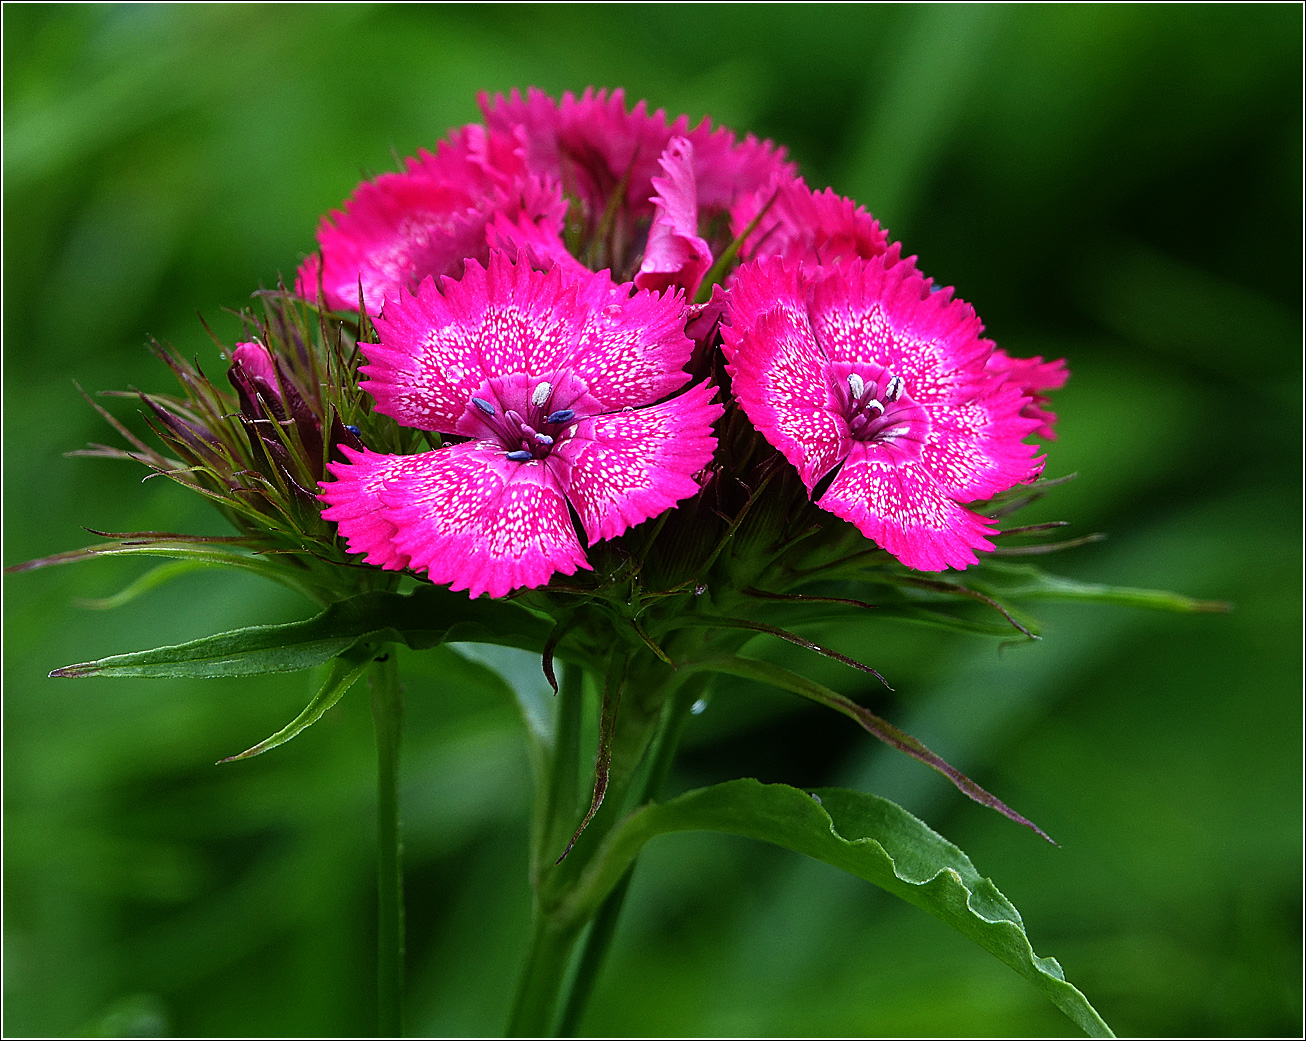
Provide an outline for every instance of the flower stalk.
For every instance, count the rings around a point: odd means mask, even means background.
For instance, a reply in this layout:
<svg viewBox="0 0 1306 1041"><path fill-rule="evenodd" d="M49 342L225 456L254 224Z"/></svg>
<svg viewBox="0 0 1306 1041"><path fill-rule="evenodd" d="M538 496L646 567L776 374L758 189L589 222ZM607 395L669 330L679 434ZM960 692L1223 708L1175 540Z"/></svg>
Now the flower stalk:
<svg viewBox="0 0 1306 1041"><path fill-rule="evenodd" d="M405 937L401 828L398 791L403 712L402 694L394 653L383 650L373 659L368 672L377 751L377 862L378 924L377 935L378 1037L402 1037L402 1008L404 973Z"/></svg>

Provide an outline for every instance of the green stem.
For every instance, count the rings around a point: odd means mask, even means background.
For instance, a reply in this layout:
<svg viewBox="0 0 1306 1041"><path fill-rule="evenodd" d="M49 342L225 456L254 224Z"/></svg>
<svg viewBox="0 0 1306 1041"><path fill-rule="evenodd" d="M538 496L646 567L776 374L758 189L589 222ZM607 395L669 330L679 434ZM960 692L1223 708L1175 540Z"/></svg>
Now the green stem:
<svg viewBox="0 0 1306 1041"><path fill-rule="evenodd" d="M402 728L403 706L394 653L382 652L368 668L378 758L378 834L378 1036L396 1038L402 1036L402 999L404 968L404 921L402 851L398 799L399 754Z"/></svg>
<svg viewBox="0 0 1306 1041"><path fill-rule="evenodd" d="M558 706L554 745L546 780L544 813L538 829L539 842L533 857L535 880L538 881L540 872L552 864L570 836L579 796L580 735L584 698L583 672L579 666L568 664L563 669L558 695Z"/></svg>
<svg viewBox="0 0 1306 1041"><path fill-rule="evenodd" d="M577 969L564 1002L558 1025L558 1035L564 1037L575 1036L615 933L616 927L634 872L633 862L602 903L594 917L592 926L581 942ZM661 726L650 751L650 766L631 809L656 798L663 787L692 706L710 683L710 677L696 676L681 685L667 702Z"/></svg>
<svg viewBox="0 0 1306 1041"><path fill-rule="evenodd" d="M570 963L572 950L582 928L572 923L559 923L540 909L537 901L534 926L527 959L506 1033L511 1037L555 1037L554 1023L559 995L563 988Z"/></svg>

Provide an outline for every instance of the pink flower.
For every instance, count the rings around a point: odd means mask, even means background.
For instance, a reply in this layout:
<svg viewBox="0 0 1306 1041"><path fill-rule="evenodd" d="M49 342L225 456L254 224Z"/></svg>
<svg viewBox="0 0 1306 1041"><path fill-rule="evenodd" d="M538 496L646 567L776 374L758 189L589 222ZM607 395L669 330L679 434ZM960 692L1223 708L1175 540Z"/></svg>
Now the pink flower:
<svg viewBox="0 0 1306 1041"><path fill-rule="evenodd" d="M1011 358L1000 349L995 349L986 366L989 372L1005 376L1022 387L1023 391L1030 399L1021 412L1023 416L1038 420L1039 425L1034 432L1036 436L1048 440L1056 440L1054 426L1057 416L1048 406L1050 401L1043 391L1056 390L1064 386L1070 375L1064 359L1046 362L1040 357L1028 359Z"/></svg>
<svg viewBox="0 0 1306 1041"><path fill-rule="evenodd" d="M884 255L889 248L888 235L870 214L852 200L838 195L828 188L821 192L810 190L801 178L781 174L763 188L739 199L731 209L731 225L735 236L742 235L756 220L756 225L744 241L739 255L746 260L775 255L823 264L856 257L868 259Z"/></svg>
<svg viewBox="0 0 1306 1041"><path fill-rule="evenodd" d="M559 181L566 196L575 202L574 218L588 241L600 239L596 253L603 264L635 276L641 289L680 285L692 292L711 263L712 248L703 232L719 220L739 198L795 171L780 148L750 135L741 140L725 128L711 129L707 119L691 129L687 115L670 122L662 109L650 114L642 100L627 112L623 91L586 90L579 98L568 91L558 102L532 87L524 97L518 92L479 99L490 132L519 135L525 168L548 181Z"/></svg>
<svg viewBox="0 0 1306 1041"><path fill-rule="evenodd" d="M992 522L961 505L986 498L1038 475L1042 461L1024 440L1041 422L1025 414L1032 402L1020 380L989 367L995 351L973 310L946 289L936 290L895 247L877 260L848 259L829 267L804 266L770 258L739 268L730 293L723 344L736 398L756 427L795 467L822 508L850 522L909 567L929 572L975 564L975 549L990 550Z"/></svg>
<svg viewBox="0 0 1306 1041"><path fill-rule="evenodd" d="M693 475L708 463L716 446L710 427L722 411L705 383L669 398L690 379L683 370L693 345L685 336L682 299L616 286L605 276L554 268L545 274L495 251L484 268L471 260L461 281L423 281L416 294L393 298L376 324L382 343L361 345L371 363L361 368L378 410L407 425L469 439L435 451L407 457L349 451L350 463L329 466L337 481L322 486L323 516L337 523L351 550L383 568L425 570L432 581L497 597L589 566L570 513L574 511L589 543L613 537L698 492Z"/></svg>
<svg viewBox="0 0 1306 1041"><path fill-rule="evenodd" d="M310 256L299 269L296 291L311 300L317 297L319 282L328 307L353 310L358 307L360 285L368 314L379 314L386 296L414 290L424 277L460 276L467 259L487 260L491 244L528 238L535 247L546 241L562 251L560 233L566 207L556 183L547 185L526 172L515 136L489 133L481 126L470 125L452 133L433 154L425 152L407 162L407 170L362 183L342 208L323 218L318 231L320 253Z"/></svg>

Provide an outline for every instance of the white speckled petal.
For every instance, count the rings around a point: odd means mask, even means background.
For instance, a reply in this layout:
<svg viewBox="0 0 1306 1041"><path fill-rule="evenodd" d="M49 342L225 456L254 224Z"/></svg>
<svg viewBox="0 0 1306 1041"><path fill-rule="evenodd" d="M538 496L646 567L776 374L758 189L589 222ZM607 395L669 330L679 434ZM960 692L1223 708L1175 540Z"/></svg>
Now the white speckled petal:
<svg viewBox="0 0 1306 1041"><path fill-rule="evenodd" d="M975 549L993 550L988 537L994 524L956 503L920 463L904 462L894 457L893 448L857 441L846 462L818 503L822 508L853 523L864 534L909 567L924 571L939 571L949 568L963 569L976 562Z"/></svg>
<svg viewBox="0 0 1306 1041"><path fill-rule="evenodd" d="M388 455L367 451L358 452L345 445L340 445L341 450L348 458L348 463L328 463L328 469L336 479L321 484L320 500L329 506L323 512L323 518L337 524L350 552L363 554L367 563L389 570L403 570L409 566L409 558L394 546L395 527L387 518L380 494L387 481L402 481L419 466L414 461L420 457Z"/></svg>
<svg viewBox="0 0 1306 1041"><path fill-rule="evenodd" d="M716 389L709 384L699 384L680 396L654 407L606 414L579 422L574 435L561 443L548 462L558 472L591 543L614 537L699 491L693 475L708 465L716 446L711 426L722 413L722 406L712 401Z"/></svg>
<svg viewBox="0 0 1306 1041"><path fill-rule="evenodd" d="M735 396L756 428L795 466L809 491L846 455L850 441L824 375L826 360L813 334L795 272L783 270L777 262L740 268L729 297L728 323L723 329L725 354Z"/></svg>
<svg viewBox="0 0 1306 1041"><path fill-rule="evenodd" d="M932 283L918 272L912 259L892 262L889 256L876 260L847 262L813 281L810 300L811 327L823 351L834 362L877 363L904 377L908 394L920 404L966 400L985 384L984 364L992 350L992 342L978 338L983 327L971 307L953 297L950 289L932 291Z"/></svg>
<svg viewBox="0 0 1306 1041"><path fill-rule="evenodd" d="M393 546L409 558L412 570L425 571L433 582L449 584L453 590L467 589L472 598L486 592L497 598L517 588L545 585L554 573L569 574L588 566L563 495L552 472L541 461L515 462L500 448L487 442L469 442L411 457L402 480L385 480L379 491L383 517L394 526Z"/></svg>

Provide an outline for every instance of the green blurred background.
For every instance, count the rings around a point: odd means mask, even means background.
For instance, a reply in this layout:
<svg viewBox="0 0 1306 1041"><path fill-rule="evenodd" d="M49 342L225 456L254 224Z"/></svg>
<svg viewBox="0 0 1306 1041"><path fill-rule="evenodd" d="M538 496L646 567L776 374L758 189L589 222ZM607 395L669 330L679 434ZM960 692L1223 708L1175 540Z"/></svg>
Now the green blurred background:
<svg viewBox="0 0 1306 1041"><path fill-rule="evenodd" d="M847 784L895 797L965 849L1024 913L1036 951L1055 956L1118 1032L1139 1035L1301 1035L1301 8L1281 6L4 6L4 563L92 542L82 529L222 531L202 503L122 462L62 458L64 451L113 437L73 387L172 389L143 344L153 334L221 369L196 311L229 341L249 292L294 271L322 214L370 175L477 117L474 93L535 84L553 93L594 83L786 143L814 186L830 185L867 205L937 281L956 285L1010 354L1067 357L1073 370L1047 472L1081 476L1030 512L1110 539L1045 561L1057 573L1233 601L1230 615L1169 616L1122 608L1044 605L1045 641L1014 648L890 623L829 631L826 641L879 667L897 690L890 696L812 661L806 667L900 723L1052 833L1059 850L971 803L931 772L880 747L843 719L754 687L724 688L691 725L674 788L748 775L805 786ZM374 1029L371 721L361 688L293 744L248 763L212 765L284 725L306 701L310 676L224 681L46 680L57 665L308 613L309 605L252 578L194 574L113 612L86 609L147 569L141 561L104 561L4 580L4 1027L6 1034L365 1035ZM682 835L649 847L585 1027L595 1034L1073 1035L1072 1026L1019 977L931 918L823 865L736 838ZM501 679L445 651L406 658L409 710L403 794L407 825L411 1031L430 1035L500 1032L525 939L528 778L524 745Z"/></svg>

